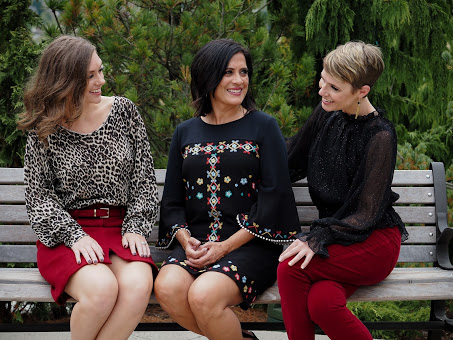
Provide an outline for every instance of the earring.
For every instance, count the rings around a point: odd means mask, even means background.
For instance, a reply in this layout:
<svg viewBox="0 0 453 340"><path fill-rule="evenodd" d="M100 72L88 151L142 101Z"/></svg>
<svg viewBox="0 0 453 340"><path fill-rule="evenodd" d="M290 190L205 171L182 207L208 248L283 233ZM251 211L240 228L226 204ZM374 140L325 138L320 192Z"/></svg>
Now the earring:
<svg viewBox="0 0 453 340"><path fill-rule="evenodd" d="M360 101L358 101L358 104L355 116L355 119L357 119L360 109Z"/></svg>

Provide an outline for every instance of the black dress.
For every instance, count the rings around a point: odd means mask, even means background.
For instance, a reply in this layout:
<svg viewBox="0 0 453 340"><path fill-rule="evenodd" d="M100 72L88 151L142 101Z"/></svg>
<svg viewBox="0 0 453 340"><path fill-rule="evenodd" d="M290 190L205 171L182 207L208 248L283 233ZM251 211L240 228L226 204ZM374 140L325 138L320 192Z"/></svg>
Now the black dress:
<svg viewBox="0 0 453 340"><path fill-rule="evenodd" d="M253 111L240 119L223 125L211 125L203 122L201 118L193 118L177 126L171 143L164 191L161 206L158 248L167 248L174 245L172 253L163 264L178 264L194 276L207 271L221 272L235 281L243 295L242 309L246 309L264 290L275 282L279 256L282 250L282 243L291 242L300 230L299 222L287 166L287 157L285 143L275 119L261 111ZM198 269L190 267L184 262L186 258L184 251L177 241L173 241L178 230L185 229L195 238L202 242L217 242L224 241L237 232L241 227L257 237L206 268Z"/></svg>
<svg viewBox="0 0 453 340"><path fill-rule="evenodd" d="M402 241L406 240L408 234L401 219L391 205L400 197L390 189L396 160L397 142L396 133L392 123L383 117L383 110L378 110L367 115L355 117L341 111L325 112L319 104L307 121L295 136L287 140L289 168L292 182L307 177L310 195L319 212L319 219L313 221L309 232L296 236L307 243L315 253L328 256L327 245L334 244L348 245L364 241L376 229L398 226L402 236Z"/></svg>

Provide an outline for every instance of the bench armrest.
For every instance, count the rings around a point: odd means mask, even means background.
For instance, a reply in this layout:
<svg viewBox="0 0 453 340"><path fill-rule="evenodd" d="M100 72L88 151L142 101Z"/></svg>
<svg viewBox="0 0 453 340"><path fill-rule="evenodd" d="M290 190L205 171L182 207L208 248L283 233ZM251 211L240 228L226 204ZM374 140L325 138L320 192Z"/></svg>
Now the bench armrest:
<svg viewBox="0 0 453 340"><path fill-rule="evenodd" d="M438 239L437 244L436 250L437 248L437 261L440 267L444 269L452 270L453 266L450 260L449 247L450 242L453 238L453 228L445 228L441 233Z"/></svg>

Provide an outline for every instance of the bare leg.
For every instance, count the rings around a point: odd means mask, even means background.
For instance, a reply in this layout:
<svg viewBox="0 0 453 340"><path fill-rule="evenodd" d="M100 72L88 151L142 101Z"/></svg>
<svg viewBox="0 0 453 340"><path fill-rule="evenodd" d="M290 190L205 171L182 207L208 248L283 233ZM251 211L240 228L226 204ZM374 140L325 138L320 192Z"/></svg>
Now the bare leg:
<svg viewBox="0 0 453 340"><path fill-rule="evenodd" d="M194 277L184 269L176 265L170 264L162 267L156 279L155 284L154 293L162 308L170 315L172 319L183 327L193 332L203 335L197 323L189 304L188 297L188 292L191 286L194 281Z"/></svg>
<svg viewBox="0 0 453 340"><path fill-rule="evenodd" d="M109 266L117 280L119 289L116 303L110 315L98 335L97 340L109 339L128 339L142 318L148 304L153 285L153 273L150 265L146 263L138 261L129 262L122 259L116 255L112 254L110 258L113 263Z"/></svg>
<svg viewBox="0 0 453 340"><path fill-rule="evenodd" d="M195 316L196 321L205 336L212 340L221 340L242 339L241 326L239 320L229 306L238 305L243 299L239 289L232 279L223 274L214 272L208 272L199 276L190 287L188 295L190 308Z"/></svg>
<svg viewBox="0 0 453 340"><path fill-rule="evenodd" d="M90 340L95 339L100 330L109 316L117 300L118 288L117 281L111 270L105 264L98 264L96 265L88 265L81 268L74 274L70 278L66 285L65 290L68 294L78 301L73 309L70 322L72 340Z"/></svg>

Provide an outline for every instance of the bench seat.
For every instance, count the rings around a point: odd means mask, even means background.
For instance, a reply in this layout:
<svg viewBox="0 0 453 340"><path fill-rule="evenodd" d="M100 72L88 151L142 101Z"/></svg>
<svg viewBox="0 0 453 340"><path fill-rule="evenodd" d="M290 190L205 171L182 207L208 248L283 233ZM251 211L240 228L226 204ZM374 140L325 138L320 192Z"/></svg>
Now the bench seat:
<svg viewBox="0 0 453 340"><path fill-rule="evenodd" d="M447 226L447 208L445 170L442 163L433 162L430 170L396 170L391 188L401 196L395 205L395 210L399 213L409 232L409 238L402 245L398 261L400 265L381 283L371 286L360 287L347 301L385 301L430 300L432 308L431 319L421 325L430 330L429 339L441 340L442 330L453 330L453 322L445 316L445 300L453 299L453 267L449 259L449 244L453 236L453 230ZM40 275L37 268L20 268L36 262L36 236L29 225L24 199L23 168L0 168L0 267L0 301L20 301L53 302L49 286ZM318 212L311 200L305 179L292 184L302 228L307 229L313 219L318 218ZM277 282L256 300L255 304L280 304ZM168 256L169 250L158 250L153 246L157 239L157 225L148 239L154 261L159 263ZM165 177L165 169L156 169L156 177L161 198ZM261 324L255 328L248 322L250 329L265 329L269 326ZM15 263L17 267L7 268L7 263ZM158 303L153 295L150 299L151 304ZM369 328L376 329L380 328L365 323ZM282 324L271 328L283 328Z"/></svg>

